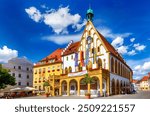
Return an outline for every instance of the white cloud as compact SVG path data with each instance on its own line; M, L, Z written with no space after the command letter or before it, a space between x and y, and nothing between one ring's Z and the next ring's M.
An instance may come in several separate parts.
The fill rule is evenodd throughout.
M126 54L127 52L128 46L121 46L117 48L118 52L122 54Z
M68 44L71 40L75 41L75 42L80 40L82 34L78 34L74 35L61 35L57 36L59 35L50 36L46 36L41 39L51 41L53 42L60 45L64 44Z
M131 67L132 70L133 68L133 78L136 79L140 79L144 76L147 75L148 72L150 72L150 58L144 58L146 59L136 60L127 60L127 64Z
M133 47L135 47L136 50L141 51L145 49L147 47L145 45L141 45L138 43L136 44L134 44Z
M117 37L117 38L113 40L111 44L115 47L117 47L123 45L124 41L125 40L121 37Z
M18 51L14 50L11 49L6 46L3 46L3 48L0 48L0 63L5 63L12 58L14 58L18 56Z
M39 22L42 18L42 16L39 10L32 6L33 7L31 7L27 9L25 9L26 13L28 14L30 18L34 20L35 22Z
M98 30L104 37L114 39L118 37L124 38L129 36L133 34L131 33L119 33L121 34L117 33L113 33L112 30L106 27L104 27L100 26L102 27L97 27Z
M66 7L59 7L59 9L55 10L56 9L51 9L47 11L46 12L46 13L41 14L39 10L38 11L35 7L31 7L27 9L24 10L27 12L31 19L32 19L36 22L39 22L41 19L41 22L43 22L50 27L51 27L56 34L68 34L68 29L67 31L68 26L73 26L71 27L77 31L79 31L85 24L85 19L82 23L81 18L82 17L78 14L72 14L71 15L70 10L68 6ZM46 6L41 6L44 7Z
M142 70L150 70L150 60L149 62L145 62L142 68L144 69Z
M135 40L135 38L131 38L130 41L130 42L134 42Z
M132 56L136 54L135 50L132 50L128 52L128 55Z
M76 28L75 33L76 31L80 31L82 27L86 25L87 22L85 18L83 22L84 23L78 24L76 26L77 30Z
M136 65L134 69L137 70L141 69L141 65L137 65L137 67Z

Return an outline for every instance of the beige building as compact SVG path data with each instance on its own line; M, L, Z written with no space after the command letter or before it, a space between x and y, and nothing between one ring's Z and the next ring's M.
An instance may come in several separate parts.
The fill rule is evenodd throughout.
M150 75L146 76L144 76L140 81L140 89L143 90L150 90Z

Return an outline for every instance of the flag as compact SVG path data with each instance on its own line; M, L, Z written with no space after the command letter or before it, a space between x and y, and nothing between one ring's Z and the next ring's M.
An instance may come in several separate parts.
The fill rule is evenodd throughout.
M78 53L75 53L75 67L79 66L78 65Z
M80 51L80 57L81 65L84 66L84 56L83 51Z

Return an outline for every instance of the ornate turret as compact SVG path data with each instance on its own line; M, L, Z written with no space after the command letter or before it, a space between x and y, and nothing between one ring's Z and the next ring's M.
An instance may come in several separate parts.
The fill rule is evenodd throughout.
M86 13L87 19L88 21L92 21L94 16L93 10L90 8L87 10L87 15Z

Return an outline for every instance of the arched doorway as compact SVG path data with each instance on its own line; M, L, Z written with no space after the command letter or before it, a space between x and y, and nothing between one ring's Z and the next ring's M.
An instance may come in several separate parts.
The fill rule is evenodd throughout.
M70 95L77 95L77 82L74 78L72 81L71 79L69 86L70 84Z
M115 79L112 79L111 85L112 85L111 89L112 91L112 95L115 95Z
M62 95L67 95L67 83L64 79L64 81L62 81Z
M116 94L119 94L119 80L117 78L117 83Z
M97 63L97 68L101 68L102 66L102 61L99 57Z
M92 95L98 95L100 90L99 83L99 81L98 77L94 76L93 78L92 76L92 83L90 84L91 94Z

